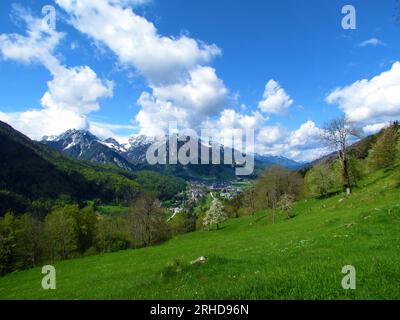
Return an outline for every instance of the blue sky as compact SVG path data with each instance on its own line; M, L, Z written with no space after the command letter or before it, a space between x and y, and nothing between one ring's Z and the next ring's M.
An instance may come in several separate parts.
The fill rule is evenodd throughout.
M86 128L103 137L111 134L121 140L135 134L157 135L170 120L197 129L204 123L220 132L229 132L238 128L250 127L256 130L256 152L283 155L299 160L310 160L324 153L316 138L322 125L331 118L345 114L370 134L389 122L400 118L400 66L395 63L400 60L400 24L394 20L398 4L396 0L328 1L194 0L101 0L96 2L83 0L27 1L2 1L0 5L0 118L35 139L45 135L57 134L69 127ZM34 21L42 19L41 8L48 4L54 5L57 15L56 31L46 31ZM357 30L343 30L341 7L350 3L356 8ZM117 33L112 37L104 30L113 30Z

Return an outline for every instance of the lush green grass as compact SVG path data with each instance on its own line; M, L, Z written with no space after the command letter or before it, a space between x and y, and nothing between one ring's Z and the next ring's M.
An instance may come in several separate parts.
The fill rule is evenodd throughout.
M324 200L314 199L297 203L295 209L297 216L289 221L282 215L275 225L271 225L271 214L267 212L259 213L256 223L249 217L228 221L222 231L200 232L179 236L161 246L138 250L133 250L57 263L57 290L45 291L41 289L41 269L36 269L15 273L0 279L0 298L5 299L151 299L376 299L400 299L400 190L395 187L395 182L390 173L378 172L362 182L363 188L349 198L340 195ZM341 288L342 267L346 265L354 265L357 271L357 290L347 292ZM190 265L190 261L202 255L208 256L208 262L203 265Z
M129 212L129 208L127 207L115 204L116 205L107 205L99 206L97 211L103 215L111 216L122 215L128 214L127 213Z

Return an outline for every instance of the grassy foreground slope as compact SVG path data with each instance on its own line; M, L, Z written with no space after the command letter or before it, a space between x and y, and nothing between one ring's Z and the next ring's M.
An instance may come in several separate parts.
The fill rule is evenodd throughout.
M200 232L179 236L161 246L79 259L57 263L57 290L45 291L41 289L42 274L39 268L12 274L0 279L0 299L212 299L400 299L400 191L391 172L377 172L360 183L361 189L355 190L355 194L349 198L339 195L323 200L314 199L297 203L295 209L297 216L290 220L280 217L279 222L272 226L270 212L259 213L257 223L248 217L227 221L223 230L211 232ZM341 271L344 265L354 265L357 271L357 289L353 291L344 291L341 286L343 275ZM190 265L190 261L202 255L208 256L209 260L205 265Z

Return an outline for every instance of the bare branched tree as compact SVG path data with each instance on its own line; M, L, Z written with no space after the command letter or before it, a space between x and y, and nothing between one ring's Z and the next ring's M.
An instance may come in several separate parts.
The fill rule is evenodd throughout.
M323 129L321 134L321 138L325 145L330 149L338 152L339 161L342 167L342 174L345 188L348 195L352 194L352 187L351 174L350 170L348 148L350 145L351 138L352 139L361 137L361 130L359 129L345 117L341 117L333 120L326 124Z

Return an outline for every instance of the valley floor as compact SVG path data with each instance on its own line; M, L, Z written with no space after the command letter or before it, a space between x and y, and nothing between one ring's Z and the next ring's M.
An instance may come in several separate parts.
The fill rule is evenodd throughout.
M0 299L400 299L400 189L396 188L394 178L390 172L378 172L361 182L360 187L350 199L341 194L324 200L313 199L297 203L295 207L296 217L288 220L282 215L276 224L272 224L271 212L260 212L255 221L250 217L229 220L221 231L202 231L179 236L160 246L84 258L57 263L57 290L44 291L41 287L41 268L18 272L0 278ZM353 265L357 271L357 290L343 290L341 283L344 276L341 272L344 265ZM205 255L209 260L203 265L190 265L190 261Z

